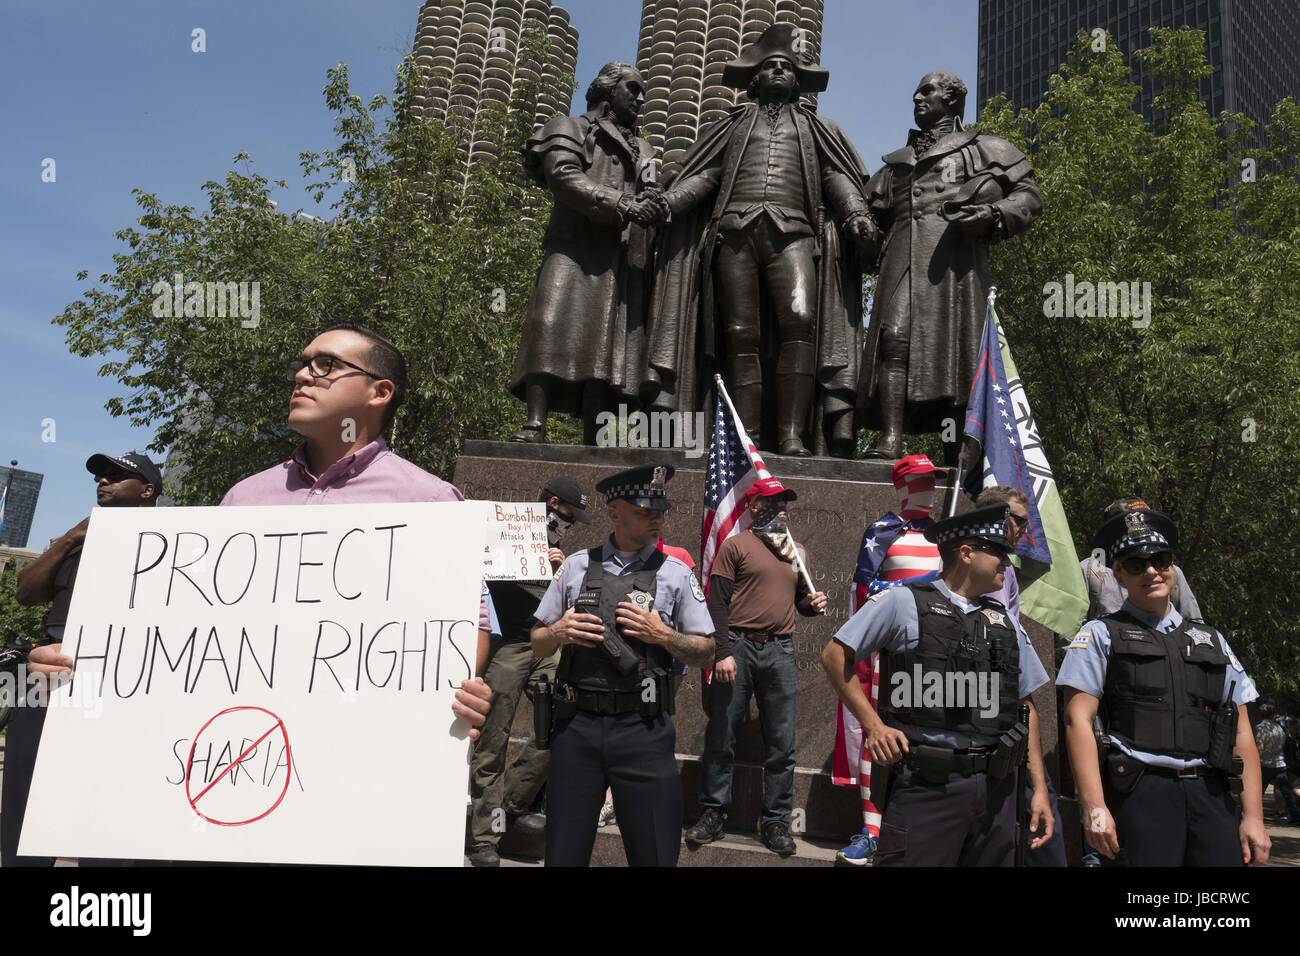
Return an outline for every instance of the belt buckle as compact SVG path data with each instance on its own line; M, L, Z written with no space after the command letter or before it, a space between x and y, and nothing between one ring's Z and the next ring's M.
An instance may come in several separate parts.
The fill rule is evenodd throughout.
M1177 777L1180 779L1194 779L1200 775L1199 772L1200 768L1195 766L1177 768Z

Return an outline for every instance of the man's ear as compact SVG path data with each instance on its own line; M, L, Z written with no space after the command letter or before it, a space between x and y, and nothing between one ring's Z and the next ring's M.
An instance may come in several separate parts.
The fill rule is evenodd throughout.
M157 489L152 483L145 483L142 491L140 495L141 500L147 501L156 497Z

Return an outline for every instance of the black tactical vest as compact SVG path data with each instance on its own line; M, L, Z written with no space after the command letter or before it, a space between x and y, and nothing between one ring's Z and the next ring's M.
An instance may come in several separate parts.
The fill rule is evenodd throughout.
M919 644L909 652L882 652L884 672L882 676L879 705L881 712L907 724L957 733L997 736L1012 728L1018 720L1020 663L1018 636L1005 607L993 599L979 598L980 610L966 615L929 583L906 586L915 598L919 629ZM978 695L979 686L991 686L996 694L997 713L990 717L982 716ZM938 707L915 703L924 697L923 686L937 679L925 675L936 674L943 691ZM894 706L895 676L902 672L908 681L898 686L903 706ZM924 679L921 689L914 689L918 664ZM950 691L960 686L962 698ZM942 706L961 702L970 706Z
M1208 756L1210 741L1210 717L1223 700L1225 675L1229 659L1222 649L1215 630L1204 623L1184 621L1178 628L1164 635L1122 610L1101 619L1108 629L1111 645L1100 710L1105 730L1137 750L1187 759Z
M558 678L586 690L617 691L642 691L645 677L670 673L672 660L670 653L658 645L647 645L632 637L623 635L616 629L616 608L633 591L640 591L654 599L658 571L666 560L665 554L656 549L637 572L615 576L606 572L601 563L602 547L588 550L588 566L577 604L589 596L598 600L598 608L588 612L597 614L604 623L606 640L621 640L639 660L639 666L631 674L623 675L603 648L583 648L570 644L563 647L557 673Z

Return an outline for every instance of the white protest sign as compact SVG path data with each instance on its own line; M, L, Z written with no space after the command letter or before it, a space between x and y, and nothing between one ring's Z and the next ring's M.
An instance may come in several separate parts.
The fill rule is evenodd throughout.
M489 502L487 540L484 561L484 577L489 581L512 580L549 580L554 574L548 558L549 544L547 533L547 511L545 502L519 503Z
M76 582L62 651L77 660L74 679L51 696L19 850L31 855L321 864L462 865L467 785L468 727L450 712L456 686L473 675L481 587L484 502L289 507L97 509L93 512Z

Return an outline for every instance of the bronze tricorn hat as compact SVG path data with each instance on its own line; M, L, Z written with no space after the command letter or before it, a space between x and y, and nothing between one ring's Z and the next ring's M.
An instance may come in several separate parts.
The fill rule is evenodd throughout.
M738 89L747 89L751 80L763 62L770 57L780 55L789 58L794 65L794 71L799 83L800 93L818 93L827 90L830 72L816 63L805 62L804 54L797 52L794 47L795 26L788 23L778 23L767 28L758 41L743 50L739 57L725 66L722 78L724 83Z

